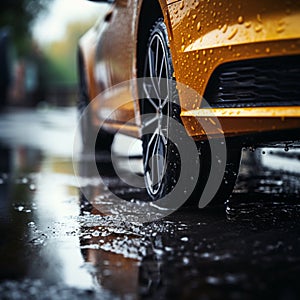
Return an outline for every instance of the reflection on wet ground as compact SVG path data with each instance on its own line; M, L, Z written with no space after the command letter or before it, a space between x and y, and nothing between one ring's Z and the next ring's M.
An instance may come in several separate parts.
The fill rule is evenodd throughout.
M0 299L156 299L286 299L299 299L300 251L299 152L293 149L286 153L283 149L258 149L254 152L245 151L241 172L234 194L225 207L216 207L202 210L186 207L159 221L147 224L129 223L113 215L103 215L90 205L78 190L79 184L74 174L72 163L73 135L76 122L76 113L74 109L60 109L10 112L3 113L0 119L0 229L1 233L0 248ZM129 200L144 196L139 189L126 186L113 176L110 168L105 168L106 154L99 154L105 179L120 195L124 194ZM110 205L105 188L98 185L96 178L86 178L86 186L95 199L104 205Z

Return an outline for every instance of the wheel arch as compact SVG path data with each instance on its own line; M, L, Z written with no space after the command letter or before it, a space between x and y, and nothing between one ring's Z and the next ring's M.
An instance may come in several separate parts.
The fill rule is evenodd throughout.
M138 22L137 35L137 57L136 61L137 77L141 77L143 76L142 72L142 68L139 66L143 66L144 61L145 57L144 56L147 45L148 37L144 32L150 32L153 25L158 18L163 17L163 5L164 1L160 2L156 0L152 1L144 0L141 5ZM151 11L151 13L148 12Z

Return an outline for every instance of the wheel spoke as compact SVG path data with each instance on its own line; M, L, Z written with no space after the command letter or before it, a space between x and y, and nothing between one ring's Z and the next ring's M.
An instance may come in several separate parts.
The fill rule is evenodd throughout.
M149 141L146 149L146 153L144 163L144 165L145 168L146 170L149 162L150 156L154 154L154 151L155 148L158 141L156 137L157 133L158 133L158 129L156 129L154 133L152 135ZM152 145L154 141L153 150L153 151L151 151Z
M152 51L151 47L149 47L148 52L148 60L149 64L148 62L149 67L150 77L155 77L153 71L154 71L153 68L154 67L153 60L153 49Z
M164 175L165 169L165 154L166 150L163 137L159 132L155 132L152 136L148 144L146 157L145 160L144 167L149 175L147 177L150 181L149 183L153 190L156 183L159 186L155 188L158 189ZM150 163L151 161L151 166L149 165ZM150 155L152 155L151 157L150 159Z
M164 100L163 98L163 102L161 104L161 108L164 108L167 103L168 103L169 99L169 89L167 86L168 94L167 96Z
M159 75L158 72L159 52L160 48L162 48L161 43L161 41L159 37L155 37L157 38L153 39L150 45L148 50L149 64L150 76L154 90L157 99L161 99L160 79L161 74L163 67L163 61L161 66L160 67ZM154 45L154 40L156 43L156 45Z
M166 62L165 58L166 59L164 50L162 48L163 55L161 60L161 64L158 79L159 77L159 84L160 84L162 76L162 72L165 65L166 67Z
M167 145L168 140L167 139L164 133L162 132L164 131L168 131L168 130L166 127L165 129L161 129L160 132L161 139L163 140L163 144L166 145Z
M152 117L150 117L143 119L142 125L143 123L143 128L146 128L154 123L154 122L159 120L159 116L156 114L154 116L154 113Z
M145 91L146 95L147 101L148 99L150 103L151 103L155 110L158 110L159 106L154 102L150 94L149 95L149 91L148 88L154 86L150 84L144 82L143 85L144 93Z
M157 155L153 155L152 157L151 164L152 164L151 169L151 176L152 184L152 188L154 188L154 186L157 182L158 184L158 177L156 177L158 173L157 166L158 168L157 163Z
M152 86L154 90L156 98L159 99L161 98L159 90L157 88L157 84L158 82L157 77L151 77Z
M148 81L143 83L143 89L146 94L146 98L153 101L152 98L160 99L160 95L158 90L157 87L157 78L151 75L152 73L153 75L153 70L151 65L150 58L148 59L149 63L150 77L151 83L148 83ZM153 102L152 103L152 104L157 110L158 106ZM154 92L153 94L150 92L151 88L155 91Z
M152 116L154 117L150 117L144 120L143 120L142 124L144 129L145 128L149 126L154 123L154 122L159 120L159 116L156 114L154 115Z
M158 77L158 71L157 73L158 68L159 52L159 47L160 43L158 42L160 42L158 38L156 38L156 49L155 60L156 58L155 65L155 72L156 76L154 77Z
M165 150L165 146L160 141L158 144L158 152L156 156L157 164L157 169L158 183L160 183L162 179L164 172L165 155L164 155ZM163 140L162 139L161 135L159 135L159 141ZM160 149L161 148L163 149Z

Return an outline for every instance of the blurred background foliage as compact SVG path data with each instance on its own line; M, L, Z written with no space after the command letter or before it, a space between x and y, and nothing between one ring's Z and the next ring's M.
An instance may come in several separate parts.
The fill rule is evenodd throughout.
M33 22L38 15L42 13L46 13L46 11L50 3L54 0L1 0L0 5L0 27L6 27L10 29L12 37L13 43L17 51L17 56L27 55L31 50L32 45L31 34L31 27Z
M77 82L77 64L76 66L77 58L77 47L78 41L81 35L93 24L95 20L93 20L69 23L66 29L65 35L63 39L57 40L50 43L41 46L45 56L50 64L49 72L49 76L52 84L65 84L69 85Z
M51 7L55 2L64 1L64 5L74 4L65 0L1 0L0 5L0 32L9 32L9 45L7 45L5 51L9 52L9 60L6 64L10 65L11 72L6 77L10 76L12 80L7 80L10 84L7 94L8 102L13 105L35 105L41 102L50 102L62 95L60 98L65 98L62 102L69 102L66 98L71 99L73 105L76 100L77 78L77 72L76 57L78 40L83 33L96 21L97 13L85 19L75 17L66 24L65 33L61 38L49 41L36 40L32 30L42 20L47 18L51 11ZM84 0L76 2L84 7L90 2ZM47 27L41 35L48 35ZM7 101L0 99L3 103ZM68 95L72 93L72 98Z

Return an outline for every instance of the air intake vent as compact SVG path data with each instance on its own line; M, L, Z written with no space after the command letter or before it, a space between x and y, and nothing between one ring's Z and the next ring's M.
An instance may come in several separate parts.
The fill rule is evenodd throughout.
M223 64L215 70L209 82L204 97L212 107L233 107L264 106L283 106L300 105L300 56L289 56L287 57L265 58L263 59L243 61Z

